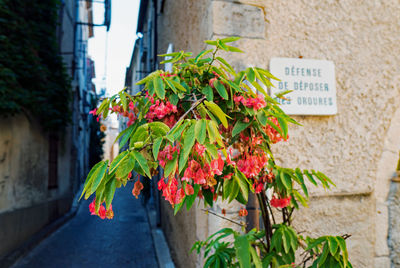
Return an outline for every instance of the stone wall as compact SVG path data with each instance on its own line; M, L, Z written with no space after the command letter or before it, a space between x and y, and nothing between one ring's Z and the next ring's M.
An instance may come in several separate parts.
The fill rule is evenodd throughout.
M392 14L400 14L400 7L397 1L310 1L298 0L289 2L266 0L228 1L167 1L159 26L160 53L165 52L168 42L174 43L176 50L184 49L197 53L202 49L201 40L236 35L243 37L234 44L246 52L229 56L228 60L236 67L260 66L268 68L271 57L288 57L332 60L335 64L338 114L333 116L298 116L294 117L304 126L290 126L290 141L273 146L279 163L283 166L320 169L338 185L330 191L310 186L311 194L310 207L295 214L295 222L299 231L308 230L307 234L321 235L326 234L340 235L345 233L353 235L348 241L350 257L354 267L390 267L389 249L387 242L389 217L388 212L388 197L391 175L395 168L398 155L394 153L400 149L398 134L389 134L390 126L400 121L395 115L400 103L400 19ZM210 218L207 230L214 229L215 221Z
M0 122L0 235L0 257L13 250L48 223L58 218L69 210L72 202L71 184L69 168L69 162L59 160L68 159L69 152L63 143L66 137L61 137L59 147L58 178L58 187L54 189L48 189L48 171L49 142L48 136L34 119L22 114L14 117L2 118Z

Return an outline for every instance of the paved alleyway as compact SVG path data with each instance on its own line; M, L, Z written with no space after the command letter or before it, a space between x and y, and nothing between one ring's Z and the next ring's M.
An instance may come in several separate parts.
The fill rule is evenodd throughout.
M88 208L91 198L87 201L82 199L77 215L49 237L43 241L31 252L12 267L23 267L36 268L55 267L59 268L70 267L143 267L149 268L158 267L149 225L145 211L140 202L132 196L131 191L133 185L128 184L126 188L117 189L116 195L113 204L113 208L115 215L113 220L101 220L99 217L90 215Z

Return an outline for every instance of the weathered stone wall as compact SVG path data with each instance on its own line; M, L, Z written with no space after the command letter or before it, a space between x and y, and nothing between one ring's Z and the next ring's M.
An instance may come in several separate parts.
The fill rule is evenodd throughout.
M202 48L199 43L204 39L238 35L243 38L235 44L246 52L228 57L235 67L259 66L268 68L271 57L299 57L331 60L335 63L338 110L338 114L333 116L298 116L294 117L304 126L290 126L290 141L273 147L280 165L291 167L312 168L324 171L338 186L327 192L320 188L310 187L311 193L310 208L302 210L294 216L298 231L308 230L309 235L334 234L340 235L347 233L353 235L348 241L350 257L354 267L389 267L390 263L387 240L388 230L388 194L391 175L398 157L392 152L400 149L398 146L400 135L388 138L387 134L400 104L400 22L400 7L397 1L367 1L361 2L353 0L331 1L278 1L266 0L228 1L165 1L166 8L160 22L160 52L164 52L168 43L174 43L176 51L182 49L197 52ZM211 226L216 221L210 220Z
M69 210L72 200L69 162L59 160L62 159L67 160L69 152L61 142L59 146L58 181L57 189L48 190L48 171L49 142L48 136L34 119L22 114L14 117L2 118L0 122L0 234L0 257L13 250L48 223L58 218Z

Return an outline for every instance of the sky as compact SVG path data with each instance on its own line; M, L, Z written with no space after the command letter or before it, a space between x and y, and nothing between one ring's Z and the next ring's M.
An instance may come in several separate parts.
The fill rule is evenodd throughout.
M95 83L97 92L102 88L106 87L108 96L112 95L123 89L124 85L126 69L129 65L133 49L134 43L136 39L137 17L140 0L114 0L112 3L111 26L108 34L105 27L94 27L94 36L88 41L88 50L89 54L95 63L95 68L96 78L92 81ZM94 23L103 23L104 19L104 9L101 4L94 4Z

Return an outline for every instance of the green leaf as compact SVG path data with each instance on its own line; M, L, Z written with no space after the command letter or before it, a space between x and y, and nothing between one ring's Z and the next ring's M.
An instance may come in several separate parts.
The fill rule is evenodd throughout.
M319 261L318 262L320 268L324 263L329 253L328 243L326 242L324 245L322 253L319 258Z
M196 122L195 129L195 136L197 140L200 144L204 144L206 136L206 121L205 119L201 119Z
M291 246L291 239L290 235L286 230L284 227L282 230L282 240L285 253L288 254L290 250Z
M232 137L234 137L248 127L251 123L251 122L246 123L238 120L235 125L232 131Z
M109 172L109 174L112 174L116 169L119 165L125 158L128 154L130 152L126 151L123 151L125 152L120 153L112 162L110 165Z
M229 98L228 94L225 87L219 80L215 80L213 84L215 88L219 94L223 99L228 100Z
M217 41L209 40L207 40L203 41L207 44L215 46L217 45Z
M250 246L249 249L250 247L251 258L252 256L253 263L255 266L255 268L262 268L262 264L260 258L257 254L254 248Z
M157 161L158 157L159 150L162 143L163 139L162 137L158 137L154 140L152 150L153 152L154 160Z
M234 179L238 182L239 187L243 197L247 202L248 198L249 190L247 181L241 176L238 176L234 175L233 178Z
M168 178L171 173L173 174L176 169L177 160L178 158L178 154L177 156L176 152L172 160L168 161L165 166L164 172L164 176Z
M175 81L176 80L170 80L173 85L179 90L185 92L186 92L186 90L180 83Z
M85 193L86 192L90 189L93 182L94 178L93 174L103 165L104 161L101 161L99 162L93 166L88 175L86 179L84 184L84 188L79 199L80 200ZM91 193L87 196L89 197L91 194ZM86 196L85 194L85 199L87 199Z
M202 92L206 97L208 101L213 101L213 92L212 88L208 85L204 87L203 87L201 91L202 91Z
M120 147L123 147L128 140L133 131L136 129L137 125L135 124L136 125L132 125L121 132L119 134L116 138L114 142L115 143L117 141L124 135L124 137L121 141L120 143Z
M158 74L154 79L153 82L154 87L156 94L160 99L164 99L165 97L165 86L162 79Z
M285 120L279 117L277 117L279 124L282 130L284 139L287 139L288 129L288 128L287 124Z
M233 201L236 198L240 191L240 188L238 180L231 179L230 190L228 187L227 192L227 197L229 197L229 203ZM225 192L225 189L224 190Z
M305 207L308 207L308 205L306 201L302 195L296 190L294 190L292 191L297 200L301 202L300 203Z
M335 238L337 237L330 237L332 236L328 237L330 251L331 255L335 255L338 249L339 245L339 243L337 239Z
M216 57L216 59L228 68L229 72L232 72L230 73L235 74L235 72L231 65L222 58L220 57Z
M208 49L210 50L204 50L199 53L195 58L195 61L193 62L197 63L199 59L200 59L205 55L213 51L213 49Z
M127 111L128 106L125 94L123 93L125 92L120 92L119 94L120 100L122 104L124 111Z
M207 142L208 143L203 144L206 146L207 150L207 152L209 152L213 157L213 158L217 159L218 157L218 150L215 145Z
M292 179L291 181L290 175L289 175L283 170L281 170L280 175L280 177L281 181L287 190L291 190L292 188Z
M183 142L183 149L180 156L179 163L179 173L182 171L188 159L189 154L195 142L195 124L192 124L189 128L185 133L184 139Z
M147 161L143 155L141 153L134 150L131 152L147 176L147 177L151 179L152 177L148 166ZM144 175L143 173L142 175Z
M238 36L231 36L233 37L229 37L221 39L220 38L221 43L227 43L236 41L242 38Z
M236 255L237 257L241 268L247 268L251 267L250 254L250 244L245 235L240 235L242 236L235 236L234 247L235 245Z
M93 177L93 183L91 184L91 188L89 196L94 192L96 191L97 187L98 187L105 176L107 170L108 160L104 161L102 161L102 164L98 166L98 168L94 171L92 175ZM85 197L86 199L86 196Z
M341 249L342 253L343 260L344 266L345 268L348 263L349 265L348 260L348 254L346 246L346 244L345 240L341 237L337 236L336 239L338 240L340 249Z
M214 115L218 117L218 118L221 122L225 128L228 128L227 116L218 105L213 102L205 101L204 102L207 107Z
M246 69L246 73L247 79L250 83L253 83L255 80L255 73L253 69L253 68L250 67Z
M129 173L133 170L135 164L135 160L132 154L128 154L121 162L118 167L116 173L116 178L123 179L127 177Z
M302 172L306 175L310 182L316 186L318 185L316 181L314 180L312 176L308 171L309 170L305 170Z
M174 215L178 214L177 213L181 208L184 204L186 200L186 195L179 204L175 204L174 209Z
M226 46L227 50L231 52L238 52L242 53L244 52L240 49L236 47L230 46Z
M116 178L113 178L106 184L104 194L105 195L106 209L109 209L110 206L114 197L115 192L116 188L116 182L117 182Z
M266 126L268 118L267 117L264 110L262 108L256 115L257 118L260 123L264 126Z

